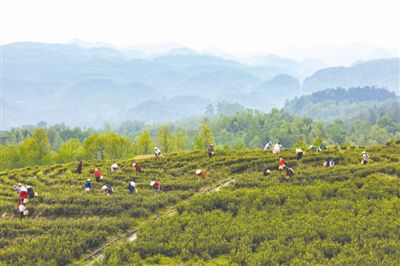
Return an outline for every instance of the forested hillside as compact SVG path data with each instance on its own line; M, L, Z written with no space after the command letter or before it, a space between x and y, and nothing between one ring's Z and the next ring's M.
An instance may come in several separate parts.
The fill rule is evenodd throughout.
M1 132L0 156L1 160L0 169L6 169L54 163L59 163L75 161L79 159L120 159L143 154L151 154L155 145L165 153L204 149L208 144L212 143L226 150L241 150L251 148L263 148L268 141L279 142L286 147L293 147L297 142L310 143L322 140L329 144L352 145L374 145L386 143L389 139L400 139L400 131L399 104L398 100L386 100L380 109L368 109L359 116L360 120L349 123L348 119L344 120L337 120L327 123L328 119L314 120L307 117L298 117L276 109L268 114L250 110L243 110L241 105L219 104L216 113L211 107L207 116L196 119L184 120L178 123L161 125L150 125L137 121L127 121L119 125L113 126L106 124L102 130L71 128L61 124L47 127L44 122L35 127L15 128L9 131ZM220 114L236 111L237 109L237 114L225 115ZM302 114L297 110L297 115Z
M383 87L400 94L400 74L400 58L392 58L390 59L380 59L363 62L358 62L349 67L332 67L319 70L312 75L306 78L303 83L303 92L315 92L323 89L340 87L344 88L357 87L370 86Z
M205 151L164 155L160 158L118 160L108 161L96 160L84 161L82 174L75 173L76 163L0 171L0 263L7 265L17 265L29 263L33 265L45 265L88 264L92 258L94 265L161 264L200 265L204 264L235 265L296 264L302 263L332 265L343 264L380 265L398 265L400 261L399 245L400 205L400 141L392 142L385 145L366 148L371 158L367 165L360 164L362 147L328 146L328 150L315 154L307 150L302 160L296 160L294 149L287 149L277 156L270 151L227 151L216 149L214 158L209 159ZM21 220L15 212L18 195L13 191L12 185L19 183L32 186L39 195L27 204L29 215ZM86 179L92 176L95 167L101 170L104 180L98 183L92 180L92 192L85 192L83 186ZM277 170L280 156L285 158L288 166L294 168L295 176L288 181L285 173ZM112 183L115 192L107 197L100 189L104 182ZM127 184L133 177L136 181L138 193L128 194ZM150 180L159 180L163 189L159 192L152 191L149 185ZM141 163L143 172L137 174L131 166L132 162ZM333 158L336 163L332 168L321 165L327 158ZM115 162L120 165L121 171L110 174L110 165ZM208 171L206 177L200 178L194 174L198 168ZM262 172L266 167L272 170L271 176L263 176Z
M400 120L400 98L393 92L384 89L372 87L354 87L356 88L343 89L341 88L324 90L296 98L294 100L286 102L283 110L294 115L301 116L307 116L320 121L327 122L333 121L339 119L349 122L366 122L371 125L376 123L382 127L391 127L391 131L398 131L400 128L398 127Z

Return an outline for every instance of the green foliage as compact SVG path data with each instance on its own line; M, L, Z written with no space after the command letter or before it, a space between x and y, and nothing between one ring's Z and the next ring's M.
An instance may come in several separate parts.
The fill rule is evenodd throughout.
M366 116L350 124L342 120L326 123L315 121L307 117L296 117L274 108L269 114L251 110L236 112L230 116L220 114L205 118L178 122L171 125L157 126L159 125L148 126L138 121L126 121L114 130L120 134L115 133L110 125L106 125L103 130L96 131L92 129L82 130L78 128L71 129L63 125L55 125L51 127L43 128L27 127L0 132L4 144L1 148L1 158L0 169L8 169L36 165L41 165L58 162L69 162L80 158L88 160L105 159L113 160L131 157L135 155L151 153L154 147L153 138L164 154L189 150L203 150L211 143L231 149L262 148L268 141L279 142L286 148L294 147L296 143L317 144L323 140L329 145L356 145L367 146L383 144L392 139L400 139L400 117L396 111L400 110L397 105L388 103L386 111L381 114L381 110L366 111ZM202 126L196 128L197 123Z
M139 153L143 154L147 154L152 150L154 146L149 130L145 130L138 136L137 141L137 142Z
M33 133L32 137L29 137L22 142L19 147L21 156L23 161L24 161L25 165L41 165L47 163L49 159L50 155L52 151L48 139L44 130L38 127Z
M79 140L73 138L68 140L68 141L61 145L58 152L55 156L56 163L57 162L61 163L65 162L69 162L77 160L82 157L83 157L82 150L82 146Z
M218 265L316 264L331 265L398 265L399 259L400 167L400 141L394 140L382 146L368 147L370 162L366 165L360 165L361 153L364 148L355 147L337 151L329 149L318 154L306 153L301 161L296 161L294 150L286 149L278 156L269 151L255 150L219 150L213 160L207 160L207 151L170 154L158 159L138 160L143 167L143 172L138 174L133 171L130 160L117 160L122 170L114 175L108 172L111 161L85 161L82 175L73 174L76 164L58 164L9 170L0 172L0 261L4 264L9 264L56 265L76 264L84 256L115 237L141 224L137 242L121 241L109 245L103 253L104 259L94 261L95 265L157 264ZM31 216L19 220L14 213L17 197L11 186L19 182L31 185L40 195L27 204ZM105 178L104 182L112 182L116 193L110 196L104 196L100 189L102 183L93 182L93 191L89 193L84 192L83 185L86 178L91 176L95 167L100 168ZM296 170L292 182L287 182L284 173L277 170L279 156L283 156L288 164ZM198 192L229 178L234 178L235 182L214 192ZM140 191L135 194L129 194L126 187L133 175ZM159 179L164 191L157 193L148 186L149 180ZM198 168L206 169L209 176L200 180L193 172ZM327 158L335 158L337 164L333 167L321 166ZM266 166L273 171L269 177L264 177L261 172Z
M215 142L214 136L213 135L210 129L207 125L203 124L200 127L199 132L196 139L195 140L192 147L193 150L202 150L206 149L209 144L214 144Z
M164 125L160 127L157 133L157 144L158 146L163 152L168 153L170 149L171 145L170 140L171 139L169 127L168 125Z
M284 150L281 154L295 171L295 177L291 182L287 182L283 174L276 170L279 157L269 152L259 151L230 151L228 156L224 153L217 155L210 166L218 172L228 166L230 173L241 173L229 176L236 179L235 183L215 193L193 195L189 200L190 204L186 202L177 206L177 214L157 220L150 221L138 234L138 240L134 243L125 242L109 246L101 263L110 264L144 264L225 265L304 265L398 265L400 253L398 247L400 243L398 232L400 224L399 216L400 210L400 166L400 142L390 142L387 146L369 147L371 160L367 166L360 163L362 149L357 147L344 151L329 150L316 154L307 153L301 161L296 161L294 151ZM337 161L336 167L327 167L321 166L325 159L334 157ZM261 171L265 166L273 170L271 176L266 178L261 175Z

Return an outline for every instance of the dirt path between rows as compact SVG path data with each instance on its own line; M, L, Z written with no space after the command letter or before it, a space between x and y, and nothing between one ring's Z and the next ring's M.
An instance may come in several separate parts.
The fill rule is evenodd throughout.
M101 254L100 254L104 249L112 244L123 240L124 239L128 238L128 240L133 242L138 239L137 233L140 229L140 226L128 232L117 237L112 238L112 239L102 246L95 250L90 254L83 259L93 261L98 255L98 259L102 259ZM209 186L202 188L190 198L184 201L189 201L192 197L199 194L216 192L236 181L234 178L231 178L220 182L215 185L215 187ZM167 217L173 216L176 212L176 204L160 211L149 216L146 220L158 219L163 216L169 216Z

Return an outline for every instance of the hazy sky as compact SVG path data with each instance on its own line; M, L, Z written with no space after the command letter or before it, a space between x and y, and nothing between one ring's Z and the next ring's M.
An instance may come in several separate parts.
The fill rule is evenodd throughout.
M367 43L374 46L392 49L399 47L400 30L399 21L400 14L398 0L286 0L266 1L203 0L199 1L183 0L146 0L140 1L116 0L112 1L90 0L16 0L3 0L0 5L0 38L3 44L20 41L59 42L68 42L75 38L93 42L107 42L121 47L136 44L175 42L199 50L215 47L230 53L247 53L261 51L275 51L287 46L304 47L317 45L330 46L337 46L349 43Z

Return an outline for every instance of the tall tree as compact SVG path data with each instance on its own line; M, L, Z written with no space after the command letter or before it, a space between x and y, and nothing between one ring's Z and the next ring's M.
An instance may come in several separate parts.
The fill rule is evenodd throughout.
M37 128L33 133L32 137L27 138L21 143L20 147L20 151L27 163L27 165L31 165L38 164L40 165L46 163L49 159L52 150L47 137L43 128Z
M198 134L193 144L192 149L197 150L201 150L206 149L209 144L211 144L215 143L215 140L213 135L210 129L206 124L202 124L200 127Z
M171 135L171 150L174 151L182 151L186 149L188 144L187 137L185 133L186 132L176 132Z
M160 127L157 133L157 142L161 150L166 153L169 151L170 145L170 132L169 127L168 125L164 125Z
M119 159L124 157L128 152L130 142L129 141L126 137L123 137L118 135L114 132L109 132L101 136L102 140L105 144L105 157L109 159Z
M137 139L137 143L139 152L143 154L148 154L154 145L153 144L153 143L149 130L145 130L140 134L139 135Z
M71 139L70 139L62 145L61 146L55 157L57 162L63 163L64 162L69 162L74 161L80 158L81 156L80 154L82 145L78 139L73 138Z

